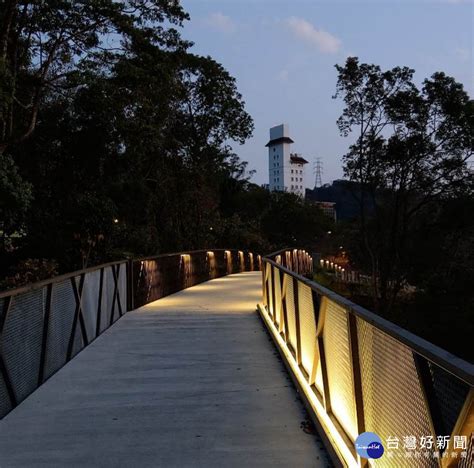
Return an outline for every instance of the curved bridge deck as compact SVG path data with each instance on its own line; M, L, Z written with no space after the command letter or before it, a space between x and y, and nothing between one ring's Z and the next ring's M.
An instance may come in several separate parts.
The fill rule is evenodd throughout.
M326 455L317 436L303 432L300 424L306 419L303 407L268 335L255 310L261 294L261 272L238 274L210 281L167 297L127 314L70 362L0 422L0 467L106 466L173 467L261 467L292 466L303 467L328 466Z

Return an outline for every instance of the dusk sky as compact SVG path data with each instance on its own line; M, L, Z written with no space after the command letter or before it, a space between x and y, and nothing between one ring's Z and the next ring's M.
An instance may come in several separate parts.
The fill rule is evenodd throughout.
M315 157L321 157L324 165L323 184L342 177L341 158L351 141L339 135L336 122L342 108L341 102L332 99L336 83L335 63L343 64L347 56L356 56L363 62L379 64L383 69L405 65L415 69L417 83L437 71L443 71L463 83L470 96L474 98L473 33L473 2L460 0L374 0L370 1L260 0L185 0L181 2L192 17L182 31L184 37L195 42L193 52L211 56L222 64L237 80L237 85L255 122L254 136L244 145L234 147L235 152L244 160L249 161L249 168L257 171L253 179L258 184L268 182L266 145L270 126L288 122L293 140L292 151L300 153L310 162L306 171L306 187L314 187L313 162Z

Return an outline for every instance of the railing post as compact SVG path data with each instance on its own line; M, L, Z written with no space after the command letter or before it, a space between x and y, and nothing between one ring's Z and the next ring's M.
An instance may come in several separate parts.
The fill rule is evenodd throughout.
M472 415L474 411L474 387L471 386L463 405L459 413L456 421L451 433L451 440L453 440L455 435L459 437L465 436L467 440L467 444L468 458L472 459L472 454L474 450L473 443L474 445L474 438L472 435ZM451 464L449 460L445 460L447 463L442 467L451 468L457 467L456 459L451 458ZM468 466L469 460L465 459L466 463L466 467ZM459 448L453 450L460 451L463 449Z
M316 329L315 334L315 338L316 342L315 351L313 359L313 364L309 378L309 386L315 384L319 358L320 360L318 341L319 336L321 335L324 323L324 313L321 307L321 302L319 296L317 292L311 289L312 299L314 320Z
M270 269L270 264L262 261L263 269L262 269L264 281L263 283L264 285L264 300L265 300L268 312L270 315L270 300L269 287L268 285L270 272L269 267Z
M100 268L100 278L97 309L96 328L96 332L95 336L98 337L100 333L100 329L102 310L102 302L103 288L104 272L104 268Z
M40 359L40 364L38 376L38 386L42 385L44 378L44 370L45 366L47 345L49 324L50 315L51 311L52 295L53 283L47 284L46 291L47 294L46 299L45 310L43 320L43 324L42 339Z
M120 313L120 302L118 296L117 298L118 290L118 276L117 271L114 264L113 266L112 264L111 269L114 283L113 296L112 303L112 307L109 326L113 325L114 320L115 308L116 301L118 303L117 307L118 308ZM119 265L116 266L119 267Z
M316 292L312 290L313 306L316 324L316 350L313 362L313 368L310 377L309 385L313 385L316 379L317 367L318 358L321 371L321 377L323 389L322 395L325 410L328 414L331 410L330 395L328 376L323 333L326 318L327 298L323 296L320 301Z
M134 309L134 294L133 271L133 259L129 259L127 262L127 283L128 287L127 294L127 310L129 311Z
M425 405L432 436L433 436L435 440L437 435L448 435L444 424L440 408L438 404L430 370L429 365L425 358L421 357L417 353L412 351L412 354L419 382L420 387ZM439 466L443 466L441 458L439 461Z
M272 304L273 310L271 315L273 319L273 322L276 323L276 302L275 279L274 268L271 264L270 266L271 270L270 281L271 279L272 289Z
M362 381L359 350L357 328L357 318L351 312L347 310L348 322L347 320L348 328L349 348L350 350L352 375L354 399L355 403L357 424L357 430L358 434L365 432L365 424L364 413L363 398Z
M283 336L286 343L288 343L289 339L289 331L287 311L287 292L288 276L280 270L281 295L281 306L283 314L283 322L284 332ZM280 332L282 323L280 318Z

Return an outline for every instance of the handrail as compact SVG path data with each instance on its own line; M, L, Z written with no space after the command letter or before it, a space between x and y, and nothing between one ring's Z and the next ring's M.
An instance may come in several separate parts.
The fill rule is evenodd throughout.
M0 418L9 412L128 311L165 296L207 280L239 272L260 270L261 256L248 251L232 249L209 249L160 255L138 259L120 260L68 273L0 293L0 395L6 394L6 398L0 398Z
M127 259L123 259L102 264L71 272L66 273L32 283L29 283L19 287L5 290L0 292L0 299L6 297L15 295L41 288L50 284L63 281L83 274L88 273L119 264L123 264L127 262Z
M260 270L261 262L261 256L245 250L229 249L209 249L167 254L135 260L131 271L133 294L133 309L184 288L192 286L205 281L232 273ZM180 261L166 267L166 262L173 262L174 258ZM209 258L209 254L213 254L213 261ZM189 260L184 262L186 256Z
M236 252L240 251L243 252L251 252L247 249L227 248L210 248L206 249L201 249L189 251L176 252L159 254L151 256L138 257L133 259L133 261L144 261L153 260L161 258L173 257L179 255L189 255L207 252L211 251L214 252L227 252L225 251Z
M248 252L248 249L226 249L222 248L214 249L204 249L189 251L178 252L159 254L152 256L146 256L128 259L117 260L102 264L97 265L51 277L47 279L38 281L14 288L8 289L0 292L0 298L11 296L41 288L50 284L63 281L67 279L115 265L119 264L123 264L131 261L136 262L153 260L181 255L188 255L210 251L218 251L222 252L229 251L237 251Z
M464 437L467 442L464 452L458 447L445 448L447 459L460 456L459 468L467 468L474 458L474 383L474 366L304 276L312 273L312 258L306 251L299 249L283 249L262 258L263 303L258 305L259 313L284 361L330 454L336 463L356 467L368 466L355 449L355 439L363 432L373 432L386 441L394 436L437 437ZM433 459L427 459L417 466L433 466ZM409 466L409 460L399 466ZM437 444L431 450L433 457Z
M288 248L284 248L282 249L281 249L271 253L265 255L264 258L268 259L272 259L272 257L276 257L276 256L286 252L289 251L298 250L296 249Z
M333 291L287 268L264 256L263 260L298 280L317 292L329 298L336 303L346 308L349 312L353 313L372 325L408 346L415 351L446 370L471 386L474 386L474 365L462 359L434 344L368 310Z

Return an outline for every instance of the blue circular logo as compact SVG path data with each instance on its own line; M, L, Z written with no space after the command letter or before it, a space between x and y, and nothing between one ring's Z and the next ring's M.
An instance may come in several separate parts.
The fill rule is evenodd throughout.
M358 436L355 442L355 447L357 452L362 458L371 459L377 459L381 457L384 452L384 448L382 442L380 438L377 434L370 432L364 432Z

